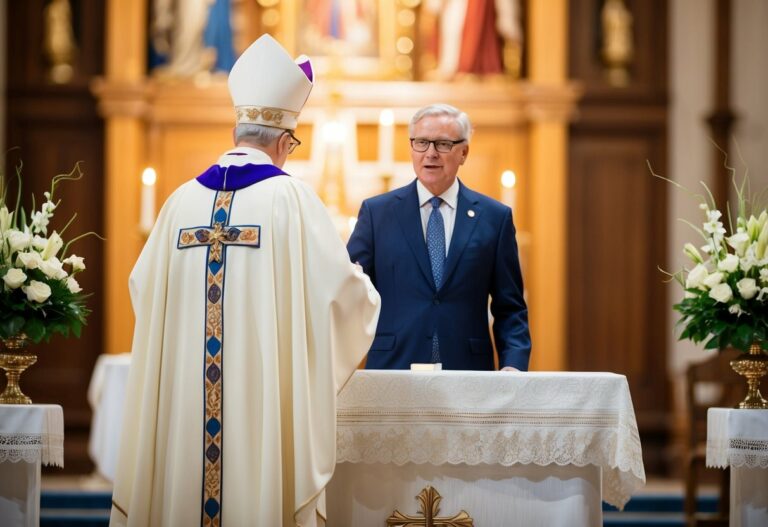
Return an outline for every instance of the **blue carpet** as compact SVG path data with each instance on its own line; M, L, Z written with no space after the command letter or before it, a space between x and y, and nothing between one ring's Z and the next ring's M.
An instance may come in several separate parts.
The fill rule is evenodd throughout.
M111 499L111 494L104 492L70 491L43 491L41 498L41 510L40 527L108 527ZM621 512L609 505L603 503L604 518L603 527L685 527L682 495L639 495L632 498ZM716 496L703 496L698 499L698 511L703 512L715 512L717 505Z
M111 504L111 493L105 492L71 491L49 491L41 492L40 527L108 527Z

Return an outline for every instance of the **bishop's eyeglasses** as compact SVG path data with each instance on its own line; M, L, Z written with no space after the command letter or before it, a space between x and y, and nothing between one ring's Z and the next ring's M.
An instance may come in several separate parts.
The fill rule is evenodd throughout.
M426 152L429 148L430 144L434 145L436 151L440 153L449 153L455 145L465 142L465 139L453 140L429 140L425 138L410 138L411 148L415 151L421 153Z
M289 147L288 154L292 154L296 147L297 147L301 145L301 141L295 137L292 131L291 130L287 130L283 133L288 135L290 136L291 142L289 143Z

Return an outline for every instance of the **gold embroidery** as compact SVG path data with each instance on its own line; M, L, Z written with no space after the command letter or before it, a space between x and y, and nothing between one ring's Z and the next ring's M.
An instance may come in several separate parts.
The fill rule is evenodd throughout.
M250 242L257 244L259 243L259 229L250 228L242 230L239 237L239 241Z
M248 106L244 106L236 108L236 119L238 123L249 123L258 124L263 123L269 125L281 125L287 116L295 120L298 119L299 113L277 108Z

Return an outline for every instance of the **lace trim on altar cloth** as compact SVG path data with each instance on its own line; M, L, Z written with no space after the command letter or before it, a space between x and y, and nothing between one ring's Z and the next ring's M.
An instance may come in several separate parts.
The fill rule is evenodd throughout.
M729 443L729 448L728 457L731 467L761 468L764 469L768 468L768 440L754 440L739 438L732 438Z
M633 492L644 484L645 478L640 447L636 429L623 422L617 425L615 415L611 426L575 428L571 425L559 427L550 421L543 426L501 427L455 427L446 429L444 420L440 425L430 426L424 424L395 426L347 426L340 420L337 430L337 462L395 464L401 466L407 463L440 465L445 464L498 464L509 467L514 464L598 466L603 469L603 500L621 509ZM594 426L595 420L587 419Z
M13 434L0 434L0 463L7 462L18 462L22 461L32 463L39 461L44 465L52 465L63 467L63 436L51 434L15 433Z

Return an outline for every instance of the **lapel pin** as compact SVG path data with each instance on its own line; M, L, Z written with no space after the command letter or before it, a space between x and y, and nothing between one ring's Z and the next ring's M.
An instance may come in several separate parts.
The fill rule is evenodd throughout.
M470 209L470 210L467 211L467 215L471 218L473 218L475 215L475 211Z

